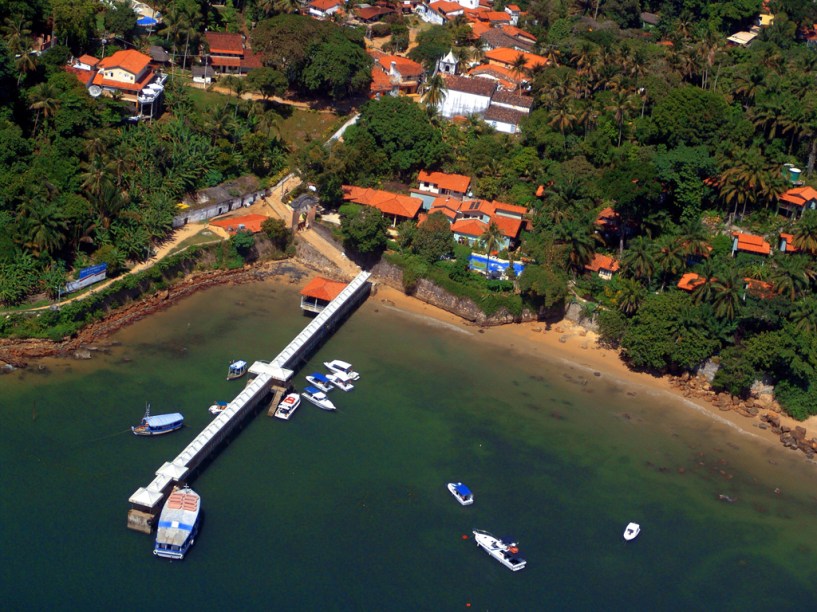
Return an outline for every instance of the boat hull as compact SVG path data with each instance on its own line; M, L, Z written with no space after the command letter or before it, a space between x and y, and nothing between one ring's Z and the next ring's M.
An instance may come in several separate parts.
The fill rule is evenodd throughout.
M510 547L515 545L506 545L500 540L488 534L476 531L473 531L477 546L483 549L493 558L512 571L518 571L522 569L526 566L526 561L510 551Z
M131 429L133 434L139 436L154 436L167 434L178 430L183 427L183 423L179 424L179 425L169 429L157 430L150 430L150 428L143 428L140 426L132 426Z
M328 400L322 401L305 394L302 394L302 397L311 403L315 405L323 410L328 411L335 411L336 407L330 402Z

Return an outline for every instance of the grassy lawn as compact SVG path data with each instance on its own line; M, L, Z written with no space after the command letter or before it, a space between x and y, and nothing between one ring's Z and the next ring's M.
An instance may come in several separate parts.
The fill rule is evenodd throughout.
M220 241L222 238L211 230L206 228L204 228L194 235L182 241L165 256L169 257L184 250L189 247L195 245L211 243Z
M340 117L333 113L321 112L293 108L290 114L282 119L279 123L282 139L294 150L299 150L306 144L315 140L322 142L328 139L331 134L342 125L346 118Z
M234 100L231 96L226 95L193 87L190 87L187 92L197 111L204 112L209 108L216 106L221 106Z

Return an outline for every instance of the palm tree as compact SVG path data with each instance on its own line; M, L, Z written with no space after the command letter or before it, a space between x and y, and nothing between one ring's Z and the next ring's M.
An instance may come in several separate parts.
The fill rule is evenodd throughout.
M616 293L616 301L621 312L628 316L634 315L643 301L646 295L646 290L637 280L622 277L619 281L619 289Z
M662 278L662 283L661 290L665 288L667 280L675 276L684 268L685 262L683 242L678 238L673 238L668 241L664 241L664 244L660 246L654 258L656 268Z
M61 209L52 202L37 199L28 201L21 210L21 217L24 241L24 246L30 250L33 255L37 256L54 253L65 243L69 225Z
M426 105L436 109L445 99L448 89L445 81L440 73L435 73L428 81L422 100Z
M712 303L715 316L721 319L733 320L736 316L740 305L743 288L743 282L733 267L722 272L718 278L714 280L712 288L714 293Z
M696 286L692 292L692 301L696 304L712 302L715 294L714 285L717 279L715 275L715 267L711 260L706 259L702 266L700 275L704 281Z
M734 151L731 159L724 162L727 167L720 175L720 195L728 205L734 204L733 217L737 214L738 205L742 205L744 215L747 205L761 203L767 207L772 203L776 203L785 186L781 175L777 167L769 163L757 146L747 149Z
M487 259L486 272L490 277L490 259L492 251L497 250L504 240L504 236L498 225L492 220L480 238L480 244L486 251Z
M53 116L60 106L59 93L55 87L49 83L45 82L31 89L29 93L29 108L36 111L35 125L32 133L36 135L39 122L41 116L47 119Z
M527 75L527 67L528 61L525 55L520 51L513 61L511 65L511 69L514 74L521 80L523 76Z
M771 280L778 294L785 295L792 300L807 293L810 285L815 279L815 271L809 257L801 255L790 254L775 258L771 276Z
M566 247L568 262L572 270L576 273L582 272L587 264L591 261L595 253L595 246L601 238L595 232L591 222L585 219L569 218L555 228L556 239Z
M656 265L655 261L656 255L654 244L642 236L632 239L622 260L622 265L627 276L638 279L644 279L649 283L656 270Z
M300 9L301 3L297 0L274 0L274 8L280 13L286 13L290 14L297 13Z
M570 104L564 101L549 111L548 116L549 118L548 123L551 127L558 128L563 137L566 130L570 130L576 122L577 118L572 109Z
M807 296L796 303L795 307L791 313L790 318L796 329L804 332L811 333L817 332L817 299L813 296Z
M604 108L606 111L611 112L619 128L618 141L618 146L621 145L623 126L624 121L628 118L630 113L635 107L632 97L627 91L618 91L615 95L611 104Z
M796 248L812 255L817 255L817 211L813 210L806 210L796 224L793 231L793 243Z

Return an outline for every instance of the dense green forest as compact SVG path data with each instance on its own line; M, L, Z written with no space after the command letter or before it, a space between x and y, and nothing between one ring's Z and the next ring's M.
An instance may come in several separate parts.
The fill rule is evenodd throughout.
M520 278L478 284L483 304L536 308L545 316L556 316L572 300L597 317L604 341L620 348L632 367L659 372L693 371L709 357L719 362L716 387L744 396L753 380L766 376L776 383L778 399L798 418L817 411L817 295L817 212L791 218L778 214L777 198L792 185L782 171L786 163L802 168L805 183L812 184L817 153L817 52L804 37L817 19L817 5L807 0L771 1L765 6L775 17L748 48L727 45L727 36L753 26L761 9L761 0L710 2L702 0L541 0L515 2L528 12L519 25L538 36L536 51L550 60L549 66L527 73L535 106L516 137L496 133L476 117L459 124L442 120L434 110L440 84L432 82L420 104L403 97L365 103L358 124L330 149L316 142L290 160L274 129L274 106L233 100L199 108L179 82L170 82L165 115L151 124L129 125L117 99L92 99L61 67L71 52L101 53L100 32L119 32L107 41L104 53L133 44L162 44L186 66L193 62L204 28L246 32L264 56L267 72L232 88L252 87L268 96L287 90L338 101L366 90L368 65L359 30L293 16L297 2L249 0L216 7L194 0L158 3L166 24L147 41L115 14L128 8L85 1L0 2L0 174L0 300L11 305L58 285L67 270L103 260L115 269L148 255L152 243L167 234L175 204L184 193L248 172L270 177L288 164L318 186L326 205L339 205L341 184L407 187L421 168L471 175L476 195L528 206L532 223L518 251L507 255L530 262ZM383 220L346 207L343 234L370 254L389 246L392 258L405 267L408 286L423 275L464 293L476 291L463 249L446 240L441 223L404 224L395 243L369 237L383 229ZM462 61L479 61L480 51L462 19L441 26L423 26L409 54L429 66L451 48ZM772 246L772 255L732 254L732 231L762 235ZM595 253L609 254L621 262L620 272L606 283L584 270ZM61 45L37 57L25 53L33 31L60 33ZM404 49L416 17L390 17L391 49ZM619 214L616 226L599 232L597 213L610 206ZM689 294L675 287L684 272L695 272L704 280ZM797 253L777 250L779 232L791 232ZM661 15L657 26L645 30L639 16L643 10ZM749 291L745 278L765 283L765 291Z

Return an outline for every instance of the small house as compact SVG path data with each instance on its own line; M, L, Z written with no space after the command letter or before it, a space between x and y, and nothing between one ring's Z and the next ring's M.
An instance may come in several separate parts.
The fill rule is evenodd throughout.
M595 253L592 261L585 266L586 270L597 273L602 280L611 280L613 276L620 268L619 262L611 256Z
M315 313L319 313L347 287L347 283L336 281L322 277L314 277L300 292L301 297L300 306L304 312Z
M782 231L779 235L779 250L784 253L794 253L800 250L793 244L794 236L789 233L782 233Z
M733 240L732 255L734 256L738 251L762 255L771 255L771 245L761 237L737 232L732 232Z
M677 287L682 290L688 292L692 292L696 288L706 282L704 278L697 274L692 272L688 272L683 275L677 284Z
M797 218L807 209L817 209L817 190L809 186L802 186L793 188L780 195L778 202L778 211L793 218Z
M411 190L412 197L419 198L423 203L423 209L428 210L439 195L450 196L461 200L470 194L471 177L458 174L438 172L428 172L421 170L418 175L419 187Z
M344 201L376 208L392 220L391 227L396 228L398 223L416 218L424 203L418 198L397 194L383 190L345 185L342 188Z

